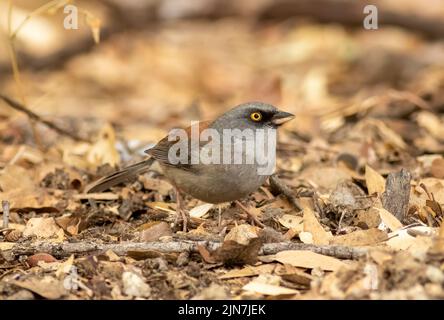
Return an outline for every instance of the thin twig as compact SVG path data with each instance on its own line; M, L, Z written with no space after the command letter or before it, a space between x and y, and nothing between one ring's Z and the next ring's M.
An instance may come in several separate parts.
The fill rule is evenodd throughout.
M29 118L39 122L43 124L52 129L58 133L69 137L77 141L88 142L92 142L87 139L83 138L72 132L66 130L49 121L42 118L38 115L30 110L26 107L18 102L11 99L1 94L0 93L0 98L4 100L10 107L18 111L25 113Z
M106 244L93 242L59 243L42 242L27 244L17 244L11 249L14 256L25 255L30 255L39 252L43 252L48 253L57 257L65 257L74 254L99 254L111 250L117 254L122 256L132 251L155 251L164 253L198 252L198 246L204 246L209 250L213 251L221 247L222 242L204 241L187 241L158 242L150 242ZM290 242L281 242L277 243L267 243L262 246L259 252L260 255L270 255L287 250L307 250L321 254L343 259L358 259L367 254L368 249L363 247L351 247L335 245L327 246L320 246L309 244Z
M266 226L259 220L257 216L246 207L239 201L235 201L236 204L252 219L254 223L255 223L262 228Z
M269 178L270 182L271 188L284 195L289 201L298 211L302 211L302 209L297 200L294 194L290 188L274 174Z
M3 225L2 227L3 229L8 228L9 222L9 212L10 206L8 201L7 200L3 200L2 202L3 218Z

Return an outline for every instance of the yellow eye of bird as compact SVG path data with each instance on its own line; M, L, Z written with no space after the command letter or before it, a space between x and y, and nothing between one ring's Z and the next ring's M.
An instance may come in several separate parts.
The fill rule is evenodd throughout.
M259 112L253 112L250 116L250 117L252 120L257 122L261 120L262 118L262 114Z

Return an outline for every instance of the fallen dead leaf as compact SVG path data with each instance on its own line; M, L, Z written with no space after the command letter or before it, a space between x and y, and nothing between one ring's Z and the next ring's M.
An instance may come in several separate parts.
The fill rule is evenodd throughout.
M292 295L299 294L299 291L292 289L286 288L281 286L268 284L259 282L253 280L242 288L244 290L253 292L258 293L264 295L275 296L288 295Z
M262 274L271 274L275 268L276 266L273 264L262 264L264 265L256 266L247 266L241 269L234 269L229 271L223 275L219 276L219 279L227 279L243 277L247 277L256 276Z
M381 218L381 219L385 226L387 226L390 230L395 231L403 227L403 224L391 213L385 209L383 208L382 208L375 207L370 210L377 212Z
M149 202L145 204L152 209L156 209L175 214L176 212L173 206L175 205L175 204L163 202Z
M233 241L238 243L242 245L248 245L251 239L259 237L258 236L259 229L257 227L249 225L250 224L241 224L243 225L236 226L230 230L230 232L225 236L224 241Z
M375 245L383 241L387 240L387 233L383 231L376 228L364 230L359 230L352 232L348 234L336 236L332 239L331 238L330 244L334 245L355 246L364 246Z
M206 203L199 206L192 208L189 213L190 215L190 217L197 218L201 218L205 216L208 212L210 210L215 206L212 204Z
M331 167L327 167L319 168L318 166L314 166L304 170L301 174L299 178L308 181L318 187L327 190L333 190L340 182L352 179L349 171L342 168Z
M304 217L287 214L282 215L278 220L281 225L285 227L294 231L294 235L298 235L299 233L303 231L303 218Z
M198 246L199 252L204 260L209 263L215 263L220 262L224 263L228 265L249 264L254 264L257 260L258 254L260 249L262 245L262 240L257 237L251 239L248 244L244 245L232 240L224 241L221 247L212 252L202 246Z
M140 240L146 242L150 242L159 240L161 237L168 236L172 236L173 233L169 224L165 222L161 222L155 221L157 222L148 223L143 225L144 227L140 234Z
M34 236L41 239L45 239L49 240L53 242L63 242L65 236L63 229L58 226L53 218L31 218L27 223L23 232L23 236Z
M370 254L370 256L377 264L381 266L382 265L386 262L391 260L392 259L392 255L390 253L379 250L371 250L369 254Z
M13 280L8 282L17 286L31 291L47 299L58 299L65 295L66 292L63 286L62 282L50 276L44 276L43 278L39 278L35 276L33 276L23 280Z
M289 264L296 267L310 268L311 269L315 268L319 268L323 270L331 271L335 271L342 267L347 265L338 259L332 257L319 254L306 250L287 250L279 252L275 255L271 257L277 261L285 264Z
M3 251L9 250L13 248L15 244L14 242L0 242L0 250Z
M408 234L408 229L403 229L396 232L389 234L390 238L386 243L391 248L397 250L407 250L416 254L424 253L425 254L430 248L433 244L432 238L428 237L420 236L414 237Z
M72 255L65 261L61 262L57 267L57 269L55 273L56 277L60 279L63 276L67 274L70 274L72 271L74 260L74 255Z
M87 199L96 200L115 200L119 199L119 195L111 192L105 192L101 193L93 193L81 194L77 194L73 195L73 199L80 200L89 200Z
M369 196L375 193L376 193L380 195L385 191L385 180L380 174L370 167L370 166L366 165L365 170L365 178Z
M304 202L300 203L303 207L303 227L304 231L312 234L313 238L313 243L317 245L328 245L331 235L325 231L319 222L315 215L313 211L309 206L309 205Z

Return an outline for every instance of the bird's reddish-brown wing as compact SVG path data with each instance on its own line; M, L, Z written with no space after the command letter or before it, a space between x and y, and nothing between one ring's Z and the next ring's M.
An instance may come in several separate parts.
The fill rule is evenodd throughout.
M166 136L155 145L154 147L147 150L144 152L146 153L164 165L170 166L179 167L185 170L192 170L190 158L190 152L188 152L189 161L187 163L171 164L168 157L170 148L173 145L178 142L178 139L170 141L168 136ZM212 121L202 121L198 123L199 135L205 129L209 127ZM188 148L190 151L191 139L191 132L192 126L188 127L184 129L188 136ZM203 144L199 141L200 145Z

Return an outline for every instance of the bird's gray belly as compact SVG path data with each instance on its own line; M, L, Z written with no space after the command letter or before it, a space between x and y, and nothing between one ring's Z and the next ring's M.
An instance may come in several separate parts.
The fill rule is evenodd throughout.
M166 176L179 190L188 194L197 199L210 203L219 203L237 200L242 198L257 190L266 180L269 177L265 175L258 175L256 166L243 164L217 165L206 165L200 164L196 170L188 171L171 167L164 167L164 172Z

